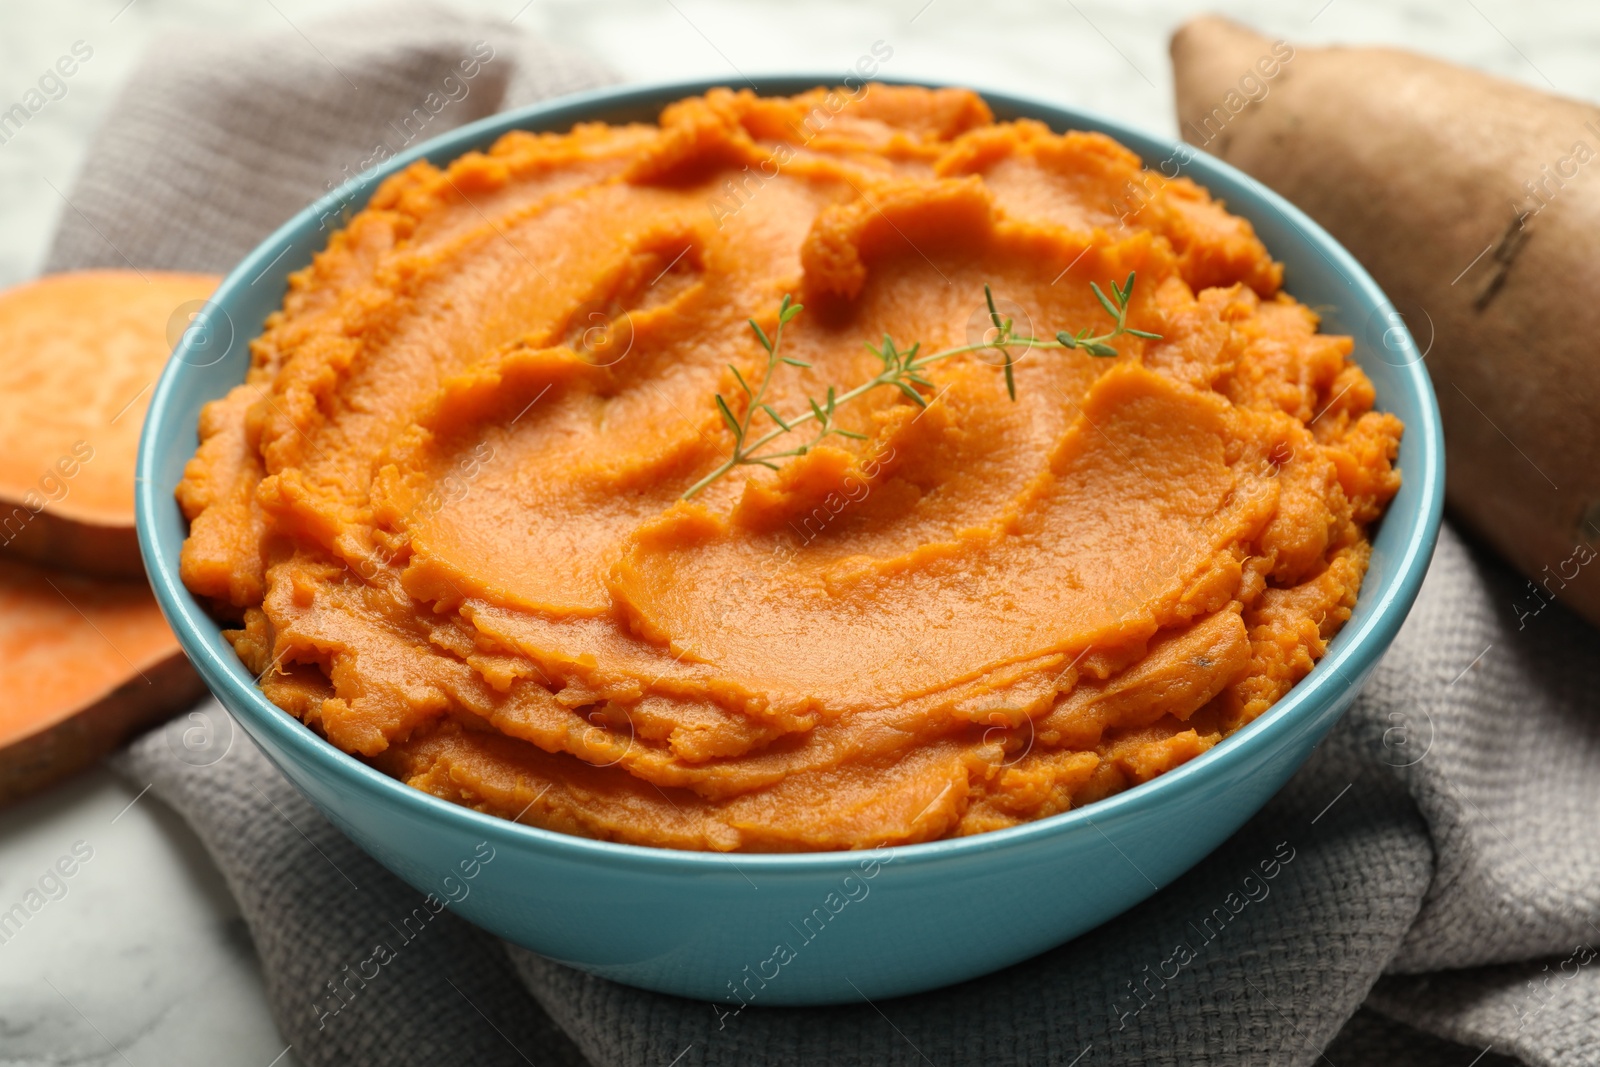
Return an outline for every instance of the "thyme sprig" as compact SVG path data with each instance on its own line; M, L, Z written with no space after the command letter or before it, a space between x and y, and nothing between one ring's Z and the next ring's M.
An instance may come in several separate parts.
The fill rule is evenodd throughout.
M780 353L784 329L804 308L786 294L780 305L777 325L771 338L753 318L748 323L768 356L761 384L753 389L736 366L728 365L746 400L742 416L736 416L721 392L715 395L715 404L736 442L731 456L681 495L686 501L738 466L757 465L778 470L777 460L803 456L831 435L865 441L866 435L837 427L835 420L836 409L879 387L893 387L923 409L929 402L919 389L934 390L934 384L921 373L928 366L969 352L994 351L1001 355L1008 396L1015 401L1014 349L1075 349L1103 359L1119 355L1110 342L1124 335L1160 340L1159 334L1127 327L1126 319L1136 276L1132 271L1121 286L1111 282L1111 298L1094 282L1089 283L1094 295L1115 323L1111 330L1095 335L1086 327L1075 333L1060 330L1052 341L1016 333L1013 319L1000 314L989 285L984 286L986 304L994 332L981 341L921 356L921 341L901 349L887 332L880 346L865 345L882 363L882 370L875 376L842 393L830 385L823 400L807 397L808 410L784 417L764 399L779 363L806 369L812 364ZM768 444L808 423L816 423L817 431L806 443L783 451L762 451ZM763 434L752 434L752 421L759 410L772 420L775 427Z
M1102 335L1090 336L1087 327L1074 336L1064 331L1057 333L1057 340L1067 349L1080 348L1094 356L1103 357L1115 357L1118 353L1107 342L1123 335L1128 335L1155 340L1161 339L1161 334L1130 328L1126 325L1127 312L1136 276L1131 270L1122 287L1118 287L1115 282L1110 283L1115 298L1110 300L1095 282L1090 281L1090 287L1099 302L1116 323L1114 329Z

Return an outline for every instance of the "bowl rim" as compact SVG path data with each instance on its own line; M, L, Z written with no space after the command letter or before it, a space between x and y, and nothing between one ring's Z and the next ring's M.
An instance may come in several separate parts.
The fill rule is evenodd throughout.
M222 705L238 717L247 734L265 734L314 773L347 780L407 816L456 826L470 835L571 860L662 873L707 875L729 864L768 873L839 874L862 863L871 850L782 853L729 853L675 849L597 840L517 823L446 801L390 777L337 748L267 700L236 658L230 663L208 645L201 628L220 628L183 584L167 556L177 557L154 518L159 501L157 443L186 366L187 333L160 375L147 412L137 456L136 505L138 541L153 591L180 644ZM1406 425L1407 444L1415 442L1419 469L1403 472L1417 481L1422 500L1391 574L1380 588L1362 587L1360 597L1377 596L1357 630L1342 629L1314 669L1257 719L1176 769L1081 808L986 833L890 847L897 866L921 865L1025 846L1083 830L1145 814L1207 777L1223 777L1296 731L1300 719L1336 700L1342 690L1365 675L1388 648L1416 599L1437 539L1443 508L1443 439L1437 400L1413 338L1402 328L1400 379L1417 397L1422 418ZM366 200L382 180L422 157L453 158L513 129L564 127L606 109L659 107L718 87L741 89L732 78L698 78L624 84L570 94L484 117L402 151L307 205L265 238L228 273L210 300L221 307L273 267L307 224ZM1205 188L1219 180L1275 212L1340 274L1359 305L1394 306L1349 252L1298 208L1255 179L1190 144L1145 132L1091 110L1008 93L973 88L998 114L1038 117L1069 128L1102 130L1139 154L1148 167L1155 151L1187 154L1186 172ZM839 74L799 74L764 76L758 95L787 95L810 88L838 86ZM877 77L872 82L941 88L970 86L913 78Z

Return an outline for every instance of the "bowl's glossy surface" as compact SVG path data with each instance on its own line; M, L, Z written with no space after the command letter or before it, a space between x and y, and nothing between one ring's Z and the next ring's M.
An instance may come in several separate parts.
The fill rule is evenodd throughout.
M1104 922L1176 878L1228 837L1286 781L1350 703L1410 609L1432 552L1442 511L1443 451L1436 403L1417 349L1382 292L1348 253L1303 214L1253 180L1197 151L1070 109L998 95L986 96L999 118L1031 116L1054 127L1104 131L1170 174L1179 168L1252 222L1272 254L1286 265L1286 289L1325 314L1325 330L1355 335L1357 360L1373 379L1380 405L1407 425L1399 461L1405 483L1378 530L1370 569L1353 616L1313 672L1270 712L1202 756L1147 784L1083 809L991 834L865 853L727 856L609 844L530 828L480 814L418 792L340 752L265 700L209 615L178 579L178 553L187 529L172 492L196 446L199 407L243 380L251 339L284 297L287 273L306 265L341 217L363 205L379 180L421 156L443 163L512 129L564 130L577 121L653 120L662 105L719 83L699 82L604 90L491 117L406 152L303 211L258 247L225 280L199 326L184 337L153 395L138 459L139 540L156 594L183 646L219 699L287 777L354 841L415 888L445 896L444 882L483 840L496 850L455 909L467 919L542 954L618 981L692 997L732 1000L735 991L764 1005L875 999L954 983L1029 957ZM764 78L762 93L786 94L829 82L828 77ZM974 922L973 900L1007 900Z

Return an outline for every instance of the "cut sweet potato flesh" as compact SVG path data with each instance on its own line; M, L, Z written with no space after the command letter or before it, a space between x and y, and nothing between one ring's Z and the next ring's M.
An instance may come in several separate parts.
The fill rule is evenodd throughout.
M219 281L215 276L129 271L91 271L50 276L0 293L0 481L0 550L52 565L108 576L141 577L134 527L134 462L146 407L173 344ZM228 330L224 324L213 338L220 344Z
M34 791L98 759L138 727L192 702L203 690L145 583L91 579L0 559L0 676L6 680L7 699L0 707L0 803Z

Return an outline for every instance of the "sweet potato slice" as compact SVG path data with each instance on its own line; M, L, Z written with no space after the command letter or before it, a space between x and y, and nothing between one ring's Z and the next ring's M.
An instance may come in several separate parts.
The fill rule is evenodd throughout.
M0 558L0 678L6 679L6 700L0 703L0 804L8 803L92 764L141 727L193 702L205 691L144 582L89 579Z
M143 576L134 529L134 462L144 415L154 384L177 338L218 283L216 276L125 271L93 271L51 276L0 293L0 551L47 564L107 577Z
M1531 581L1512 611L1525 621L1554 597L1600 625L1600 544L1600 364L1595 351L1600 324L1600 261L1593 248L1600 216L1600 108L1428 58L1386 48L1293 48L1218 17L1203 17L1182 26L1172 41L1178 120L1182 136L1272 186L1312 216L1356 255L1388 294L1394 308L1354 327L1385 359L1389 326L1404 320L1423 349L1442 413L1447 453L1447 502L1453 516L1493 545Z

